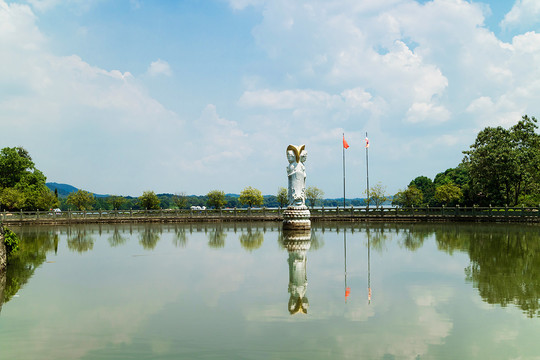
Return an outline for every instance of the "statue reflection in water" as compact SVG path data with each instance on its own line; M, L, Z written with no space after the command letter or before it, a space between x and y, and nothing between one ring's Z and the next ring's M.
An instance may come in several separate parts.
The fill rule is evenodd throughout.
M288 309L291 315L299 313L307 314L309 304L306 292L308 283L307 280L306 263L307 259L306 254L311 246L311 230L303 231L283 231L283 244L288 251L289 279L288 291L290 295L288 305Z

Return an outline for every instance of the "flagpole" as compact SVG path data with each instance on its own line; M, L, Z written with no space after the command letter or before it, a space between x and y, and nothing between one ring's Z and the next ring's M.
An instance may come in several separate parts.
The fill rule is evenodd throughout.
M345 177L345 148L344 143L342 147L343 151L343 195L343 206L345 210L345 189L346 184ZM343 141L344 139L344 132L343 134Z
M366 153L366 174L367 188L366 192L367 198L367 209L369 209L369 165L369 158L368 153L369 149L368 134L366 131L366 147L365 145Z

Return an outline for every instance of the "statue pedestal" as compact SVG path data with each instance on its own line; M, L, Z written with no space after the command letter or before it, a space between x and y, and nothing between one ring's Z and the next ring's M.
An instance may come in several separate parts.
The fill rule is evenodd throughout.
M289 206L283 213L284 220L283 221L283 230L309 230L311 227L310 212L306 206L298 206L300 207Z

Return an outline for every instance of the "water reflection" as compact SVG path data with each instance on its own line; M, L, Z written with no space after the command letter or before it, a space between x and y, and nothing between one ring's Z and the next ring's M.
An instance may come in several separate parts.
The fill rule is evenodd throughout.
M247 228L247 232L241 234L239 239L242 247L250 252L257 249L261 247L264 241L264 237L263 233L257 227L254 231L250 223Z
M21 240L18 252L10 258L3 282L3 302L7 302L18 292L20 288L26 284L33 275L35 271L42 263L46 261L46 254L50 252L56 253L58 250L59 237L56 231L48 229L47 230L35 228L34 229L22 228L21 230L13 229L17 234Z
M175 227L175 238L173 239L173 243L176 247L185 248L187 245L187 236L186 229L183 227Z
M122 235L119 228L115 226L113 233L108 239L108 243L109 243L111 247L115 247L125 244L128 239L127 237Z
M0 314L2 310L2 306L4 302L4 295L6 284L6 272L7 271L4 270L0 271Z
M162 231L162 227L154 225L147 225L140 231L139 238L139 242L145 250L151 250L155 248L160 239Z
M76 252L81 253L86 252L93 249L94 243L94 238L90 235L90 231L85 228L78 228L74 229L68 228L68 233L67 244L69 249Z
M517 305L529 318L540 316L539 298L540 294L540 235L517 227L508 227L504 232L482 231L464 233L458 232L450 236L441 232L437 234L437 242L441 247L451 251L455 249L464 250L468 252L471 263L465 270L466 280L472 283L484 301L490 304L499 304L504 307L510 304Z
M456 252L468 254L469 260L462 273L463 279L477 290L479 296L485 303L503 306L515 305L531 318L540 316L540 239L538 227L506 225L456 224L415 224L411 225L391 224L372 225L356 224L349 226L338 225L322 228L314 228L312 233L301 234L280 232L269 225L236 224L146 225L131 224L112 226L78 226L54 228L48 227L22 227L13 229L22 239L20 250L12 259L6 273L0 276L0 303L9 301L32 276L37 268L47 259L47 254L58 253L60 238L70 251L82 254L95 250L94 246L101 238L111 247L126 246L132 239L146 250L155 250L165 232L170 233L169 239L175 247L188 250L188 242L196 233L205 234L210 248L219 250L225 247L228 233L238 241L242 248L250 252L263 248L265 236L277 234L280 245L288 251L289 279L289 310L291 314L307 313L309 305L307 294L306 252L323 248L327 232L343 232L343 240L345 291L345 301L349 300L351 293L347 265L367 267L367 300L371 303L371 256L373 251L382 256L393 243L414 253L435 241L438 250L451 255ZM357 233L364 234L368 249L360 258L357 252L352 258L347 248L357 237ZM265 235L267 225L271 230ZM231 235L237 231L239 235Z
M288 250L289 280L288 291L290 295L288 305L288 309L291 315L299 313L307 314L309 303L306 293L308 284L306 266L307 258L306 254L311 246L311 230L305 231L283 231L283 246Z
M227 236L222 225L220 224L215 227L208 235L208 243L209 247L216 249L222 248L225 247L225 240ZM205 231L206 233L207 229L205 226Z

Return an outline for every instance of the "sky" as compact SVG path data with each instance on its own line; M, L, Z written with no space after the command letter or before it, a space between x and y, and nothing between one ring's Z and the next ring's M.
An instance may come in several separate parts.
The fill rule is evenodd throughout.
M512 127L524 114L540 117L540 0L496 0L474 1L452 0L167 0L0 0L0 148L18 146L26 148L49 182L66 183L95 193L138 196L144 191L203 195L214 189L237 194L250 185L271 196L287 184L287 145L307 145L307 185L323 189L327 198L343 197L343 160L342 133L350 146L345 152L347 198L363 197L366 190L366 167L365 134L369 137L369 185L380 183L391 196L420 174L432 179L438 173L458 165L479 131L488 126Z

